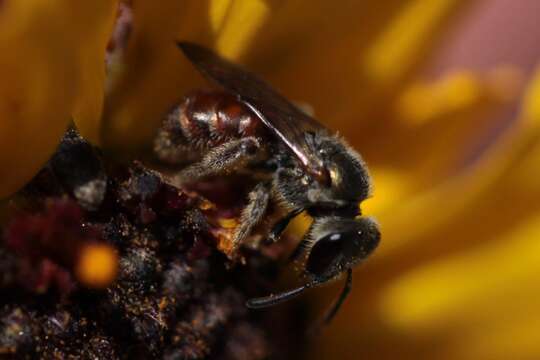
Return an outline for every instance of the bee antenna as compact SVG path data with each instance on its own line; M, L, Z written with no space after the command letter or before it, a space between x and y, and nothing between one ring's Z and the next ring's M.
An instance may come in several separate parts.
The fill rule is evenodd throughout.
M345 301L351 290L352 286L352 269L347 269L347 275L344 287L338 298L334 304L330 308L321 321L312 326L309 330L307 336L312 337L320 332L323 326L328 325L336 315L344 301Z
M250 299L246 302L246 307L254 309L258 309L273 306L284 302L294 298L300 295L306 290L311 287L315 285L315 283L309 283L293 289L276 294L269 295L269 296Z
M329 310L324 317L322 323L325 325L329 324L335 316L350 293L352 286L352 269L348 268L347 272L345 284L341 293L336 301Z

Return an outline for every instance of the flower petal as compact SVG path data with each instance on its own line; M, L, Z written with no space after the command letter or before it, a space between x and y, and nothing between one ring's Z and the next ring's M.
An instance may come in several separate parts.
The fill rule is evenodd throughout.
M89 70L81 66L81 56L89 53L84 50L94 35L95 27L108 17L112 1L104 0L88 2L74 2L70 0L29 0L27 1L3 1L0 13L0 75L2 82L0 89L0 142L3 147L0 156L0 198L8 195L16 190L32 177L50 156L71 119L71 115L77 100L82 71Z
M261 0L230 0L226 1L220 0L212 0L210 9L211 19L217 19L212 22L214 31L218 35L215 46L216 50L223 55L229 58L237 58L251 43L253 38L264 23L270 11L267 1ZM228 5L225 10L225 4Z
M144 144L148 144L165 113L187 91L197 87L196 84L202 84L202 79L183 56L176 46L176 41L188 40L209 46L216 39L209 15L210 1L188 1L166 0L160 2L158 7L153 1L139 1L133 3L133 29L120 64L116 65L114 81L108 85L102 132L102 138L105 146L112 147L133 148Z
M540 298L538 244L540 224L540 186L535 175L540 167L540 119L531 102L538 90L540 78L536 75L528 88L521 113L510 129L467 170L424 192L414 193L398 192L404 197L377 213L383 236L380 247L363 269L355 274L355 281L362 284L363 292L352 292L349 304L363 304L344 308L347 315L333 325L340 334L316 350L332 352L339 348L344 358L352 351L349 343L362 348L362 355L375 354L377 358L394 358L397 352L405 358L502 358L505 353L520 358L534 358L540 350L526 333L527 329L535 329L538 324L530 316ZM503 341L515 334L522 342ZM504 328L505 323L511 324L511 329ZM522 330L513 334L510 329Z
M426 336L444 331L454 332L462 340L457 344L450 344L449 348L441 349L441 353L456 351L466 353L471 348L481 358L494 351L479 335L486 330L493 329L493 325L517 321L522 324L526 324L531 315L530 311L540 300L540 287L537 280L540 275L540 244L537 240L540 234L540 218L538 214L508 234L500 237L495 244L489 243L467 253L428 263L402 276L383 293L381 310L384 318L388 325L406 333ZM491 334L483 334L488 336L521 338L524 328L516 333L517 327L511 328L497 326ZM508 349L511 343L496 343L499 351ZM537 354L540 349L538 344L532 350ZM469 342L469 335L473 336Z
M380 122L380 117L370 116L374 111L383 110L399 88L403 81L424 58L425 51L432 47L434 39L438 38L444 22L461 8L462 2L451 0L435 1L427 6L424 1L410 0L397 5L395 1L381 2L345 2L338 5L326 2L312 2L307 7L303 1L292 1L274 10L271 18L255 42L259 46L248 56L280 88L291 98L304 101L312 105L320 119L354 139L353 145L363 144L365 126L371 122ZM390 49L393 40L400 41L400 48L412 51L393 50L395 54L386 54L393 63L392 76L376 76L371 65L377 58L387 56L383 52ZM415 27L404 27L398 24L414 20ZM396 40L389 37L399 31L403 31ZM302 21L297 20L301 11Z
M79 54L79 59L81 72L80 87L73 112L73 118L82 136L93 143L98 144L99 140L104 99L105 73L105 66L104 62L106 49L112 30L114 21L117 4L116 0L104 3L103 11L102 15L94 25L94 34L87 39Z

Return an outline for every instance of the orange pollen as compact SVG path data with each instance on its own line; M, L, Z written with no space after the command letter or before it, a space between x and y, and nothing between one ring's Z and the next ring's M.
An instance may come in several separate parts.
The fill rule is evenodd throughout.
M115 280L118 270L118 255L115 249L110 245L99 243L91 243L83 246L80 252L79 258L75 268L75 273L78 280L87 287L94 288L104 288L110 285Z
M219 224L222 228L227 229L233 229L237 227L239 223L237 218L219 218L218 221Z

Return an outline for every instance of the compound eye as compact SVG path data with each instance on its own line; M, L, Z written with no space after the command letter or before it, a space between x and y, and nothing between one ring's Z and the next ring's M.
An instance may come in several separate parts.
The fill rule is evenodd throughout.
M321 276L332 271L333 266L337 264L338 260L343 256L343 242L344 238L342 233L334 233L324 237L315 243L310 252L306 265L306 271L314 275Z

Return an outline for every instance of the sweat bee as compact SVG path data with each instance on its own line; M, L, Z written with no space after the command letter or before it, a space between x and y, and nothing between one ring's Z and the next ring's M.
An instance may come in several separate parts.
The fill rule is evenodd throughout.
M208 79L220 87L220 91L195 92L185 97L168 116L159 132L155 145L155 151L162 160L170 160L198 152L200 159L180 171L174 179L175 183L188 183L206 177L256 166L265 176L250 192L233 240L234 248L238 248L262 219L272 201L285 208L287 215L277 222L268 235L268 241L277 241L289 222L304 210L313 218L312 224L292 255L293 260L304 257L303 270L306 280L305 285L283 292L249 300L245 304L251 308L263 308L283 302L299 295L307 289L321 285L346 273L345 285L338 299L325 317L326 323L334 316L349 293L352 285L352 268L373 252L380 240L379 226L372 218L360 216L359 204L370 195L370 177L366 166L360 155L343 140L312 117L302 111L253 74L223 58L210 50L192 43L182 42L177 45L190 62Z

